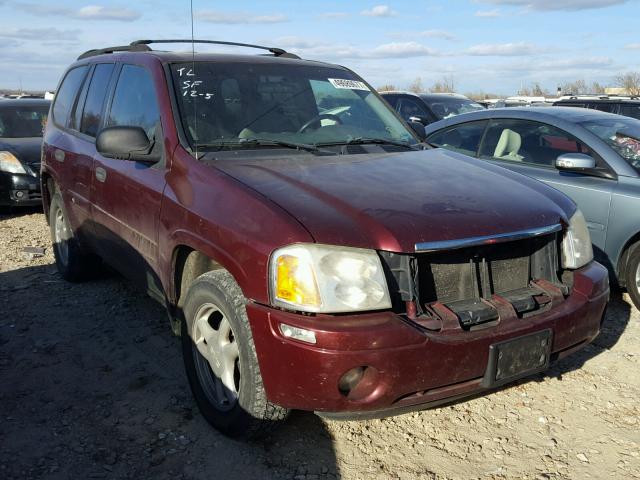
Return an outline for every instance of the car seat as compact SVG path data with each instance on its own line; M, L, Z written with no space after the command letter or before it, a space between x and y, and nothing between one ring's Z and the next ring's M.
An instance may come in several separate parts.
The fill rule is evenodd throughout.
M501 134L493 156L496 158L514 161L522 161L524 157L518 154L522 143L521 135L511 129L504 129Z

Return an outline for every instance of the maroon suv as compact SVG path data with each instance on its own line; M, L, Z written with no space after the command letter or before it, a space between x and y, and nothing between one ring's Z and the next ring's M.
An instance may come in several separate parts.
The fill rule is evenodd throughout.
M72 281L89 278L103 260L123 273L168 307L174 332L181 336L186 369L194 395L204 416L217 428L230 435L250 435L284 417L289 409L311 410L333 418L359 418L388 415L434 405L491 388L543 370L554 361L584 346L598 334L609 293L606 269L592 260L591 243L584 219L569 198L537 181L447 150L422 145L419 130L403 122L366 82L345 67L305 60L275 48L266 55L182 54L150 50L151 41L138 41L129 46L89 51L70 67L59 86L45 134L42 173L44 208L48 212L57 265L63 277Z

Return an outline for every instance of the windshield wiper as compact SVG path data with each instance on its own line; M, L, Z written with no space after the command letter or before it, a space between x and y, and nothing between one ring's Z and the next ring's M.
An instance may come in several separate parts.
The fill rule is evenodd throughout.
M318 144L319 145L355 145L370 144L391 145L408 148L409 149L414 150L417 148L413 145L409 144L403 142L385 139L377 138L362 137L358 137L342 142L337 142Z
M198 144L197 147L209 148L214 147L222 148L232 145L243 146L247 145L268 146L278 146L293 149L302 150L310 152L317 152L335 155L335 153L324 150L322 150L316 146L311 144L298 143L272 139L249 138L247 139L242 139L231 141L223 141L216 143Z

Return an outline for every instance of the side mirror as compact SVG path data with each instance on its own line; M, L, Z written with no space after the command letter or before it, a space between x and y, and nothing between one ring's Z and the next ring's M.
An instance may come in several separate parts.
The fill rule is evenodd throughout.
M127 126L115 126L102 129L96 138L96 148L99 153L105 157L110 158L154 163L159 160L154 156L150 155L153 145L141 127Z
M409 125L420 140L422 143L426 138L426 134L424 125L421 123L410 120L407 125Z
M556 168L560 170L575 171L590 170L596 168L596 163L593 157L580 153L566 153L557 157L555 164Z
M427 116L412 116L407 120L410 122L414 122L419 123L425 126L429 124L430 122Z

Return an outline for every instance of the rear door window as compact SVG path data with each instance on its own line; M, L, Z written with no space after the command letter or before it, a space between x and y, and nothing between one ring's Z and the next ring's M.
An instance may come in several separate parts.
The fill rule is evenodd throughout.
M92 137L96 137L102 120L102 115L104 102L112 72L114 68L114 64L98 64L95 68L91 79L81 119L80 127L80 131Z
M409 121L410 117L418 117L426 121L435 121L434 117L430 114L424 106L421 101L406 97L401 97L396 104L396 110L405 121Z
M152 77L149 71L144 67L133 65L124 65L119 76L106 126L138 126L144 129L149 139L154 139L155 130L160 120L159 108Z
M87 66L82 66L73 69L68 72L56 93L53 109L53 118L55 123L62 127L67 127L70 114L76 100L79 89L80 90L89 67Z
M469 122L457 125L435 133L426 139L427 143L435 146L444 148L472 156L476 156L486 126L489 121L483 120L481 121Z

